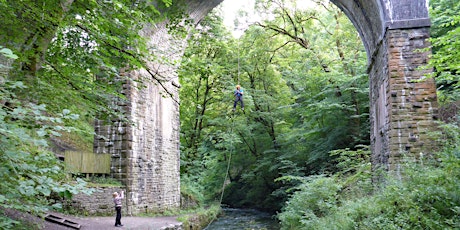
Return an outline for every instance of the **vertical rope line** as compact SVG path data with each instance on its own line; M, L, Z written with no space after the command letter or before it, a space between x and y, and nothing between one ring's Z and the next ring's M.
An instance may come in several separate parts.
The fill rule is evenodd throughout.
M238 65L237 69L238 71L237 78L237 82L238 86L240 83L239 78L240 80L240 40L238 37L237 44L237 51L238 55L237 53L238 57L237 55Z
M234 151L233 140L232 136L231 138L230 136L230 145L231 147L229 153L230 151L229 158L227 164L226 174L224 179L222 187L222 191L220 199L220 205L222 202L225 189L225 183L227 179L228 178L230 165L233 151ZM230 133L231 134L233 133L233 129L234 121L232 117L232 123L229 134Z
M233 142L233 138L230 139L230 144L231 146L229 150L230 154L227 163L226 173L223 181L222 188L222 192L220 197L219 204L220 206L222 203L223 197L225 190L225 183L229 175L229 170L231 162L232 154L234 150ZM229 134L232 134L233 132L234 120L231 116L232 122L231 126L229 130ZM214 217L207 225L204 229L205 230L216 220L216 217Z

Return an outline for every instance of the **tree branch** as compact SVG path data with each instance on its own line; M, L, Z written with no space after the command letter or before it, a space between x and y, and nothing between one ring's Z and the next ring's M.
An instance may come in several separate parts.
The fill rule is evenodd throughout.
M143 57L129 51L116 46L111 44L103 39L99 38L99 40L103 42L106 45L118 51L136 59L141 65L149 74L162 88L171 98L173 101L180 105L179 101L178 101L174 98L174 94L171 93L165 86L162 81L162 79L167 79L161 75L160 75L158 70L154 71L151 70L147 65L147 64L143 58ZM80 25L75 25L89 34L95 35L92 32ZM158 75L161 78L157 78Z

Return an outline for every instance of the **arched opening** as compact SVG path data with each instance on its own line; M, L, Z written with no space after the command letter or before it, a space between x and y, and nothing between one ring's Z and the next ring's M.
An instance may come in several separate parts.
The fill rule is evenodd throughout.
M202 185L208 187L203 193L209 197L221 195L225 183L223 202L233 206L259 208L277 212L286 198L283 183L276 180L284 175L307 176L335 170L335 157L329 151L344 149L368 151L369 141L369 102L366 52L361 39L346 15L331 3L318 4L314 3L305 7L290 5L296 2L277 2L258 5L258 10L265 11L269 19L252 21L241 37L232 37L222 26L221 19L213 13L202 21L197 31L192 34L179 71L181 86L181 151L183 186ZM244 88L244 112L239 106L233 111L233 90L238 83ZM252 19L244 17L251 12L242 12L239 22ZM364 154L362 159L370 162L369 155ZM202 181L213 181L212 185L208 184Z
M370 59L373 54L372 54L376 47L382 40L385 28L385 13L384 9L381 4L381 1L350 1L332 0L332 2L344 12L355 26L363 41L365 47L368 54L368 59Z
M41 100L51 99L74 103L67 95L69 88L76 96L83 92L91 95L90 102L102 100L102 104L115 107L116 114L97 126L94 145L84 146L110 156L110 174L127 186L127 202L128 214L153 210L159 212L180 206L179 109L177 75L177 62L182 56L185 45L187 32L222 0L182 0L184 9L173 8L170 13L186 13L187 18L179 23L185 30L171 32L168 21L151 21L158 11L147 14L152 5L143 1L137 2L147 9L133 12L132 8L117 4L122 12L107 10L112 1L68 2L64 4L34 4L27 2L4 1L5 14L5 32L0 36L5 44L16 46L18 52L27 55L20 64L27 80L38 86L53 82L58 94L43 92ZM324 122L339 124L335 128L352 128L357 126L345 126L349 120L329 118L338 115L336 111L357 111L335 101L354 91L351 86L345 91L335 78L327 78L335 69L327 59L319 56L325 49L313 47L304 37L294 36L292 43L308 48L309 53L301 53L295 48L289 49L290 55L269 56L264 48L275 42L283 42L265 34L260 30L254 29L243 39L245 45L255 44L258 50L239 49L239 45L220 43L211 47L234 47L220 58L230 66L227 78L234 84L236 75L236 56L242 56L243 87L249 87L248 106L254 108L249 114L229 115L212 121L211 126L220 125L229 129L221 132L219 138L206 138L210 150L225 150L229 153L237 152L235 143L247 146L247 155L239 155L241 164L231 170L245 170L246 156L257 160L254 169L261 167L279 177L277 170L321 170L303 167L292 167L293 158L301 155L285 156L287 147L298 147L289 150L304 150L306 138L316 135L323 137L332 136L329 143L340 139L325 127ZM427 137L436 115L436 92L432 81L424 81L424 75L431 71L418 68L426 63L429 51L419 52L429 47L427 42L429 25L426 0L334 0L335 4L349 17L360 34L366 48L370 91L369 114L371 126L370 137L373 166L398 172L401 157L422 155L429 151L430 141ZM210 75L227 70L215 66L210 62L202 62L198 74ZM47 63L44 71L49 74L45 80L33 78L38 72L45 56L60 64ZM12 84L10 88L19 88L25 98L34 100L33 88L48 92L48 88L32 87L25 91L21 84ZM292 132L294 122L311 128L312 132L301 131L280 140L280 133ZM316 71L317 82L295 81L303 72L297 70ZM308 103L305 94L318 85L314 96L328 103ZM117 96L121 93L126 100L118 100L106 95L100 96L97 89L113 90ZM140 35L148 40L139 53L132 53L127 50L137 46ZM90 37L90 32L104 49L96 57L89 55L97 46ZM14 59L16 55L2 45L1 54L9 59ZM327 144L309 145L308 151L326 150ZM109 74L111 80L88 86L104 74ZM282 28L263 23L260 27L282 32ZM239 176L243 179L259 178L257 173ZM64 37L53 37L57 31L61 35L71 35L72 44ZM302 56L300 63L290 60L289 56ZM294 89L299 97L288 97L288 91ZM134 64L136 70L125 70L126 63ZM257 184L271 185L272 180L259 180ZM281 102L293 100L292 106L285 107ZM322 112L309 122L318 107ZM14 120L22 115L11 109ZM225 101L224 96L206 98ZM58 41L57 47L49 48L52 41ZM227 109L223 109L210 107L214 113ZM117 112L123 113L128 120L122 120ZM18 149L13 141L8 141L13 149ZM230 155L221 154L222 159L230 159ZM48 132L40 131L38 136L46 136ZM130 19L122 23L116 17ZM266 134L263 139L255 140L262 133ZM302 60L313 59L307 66ZM153 58L142 59L153 52ZM39 116L33 119L41 126ZM172 4L168 0L155 3ZM98 87L112 84L114 88ZM85 57L86 63L81 62L79 57ZM54 109L59 112L62 102ZM291 76L288 82L281 77ZM209 57L222 55L214 52ZM70 113L66 108L61 115ZM288 120L279 122L280 116ZM300 159L314 166L309 160ZM141 16L145 21L137 23ZM67 59L66 53L75 59ZM59 65L64 68L65 72L59 70ZM198 127L204 123L194 122ZM40 20L36 20L36 15L41 15ZM197 56L189 55L192 61ZM92 27L81 27L82 23ZM114 20L118 29L114 30Z
M425 63L429 52L415 55L416 49L429 47L426 41L428 30L425 1L384 2L376 1L333 1L348 16L361 36L367 55L370 103L370 140L373 165L388 170L393 170L398 167L400 156L424 151L429 144L426 140L426 130L432 124L436 98L433 84L417 82L428 71L421 71L417 68ZM172 95L179 90L176 83L177 75L175 67L169 68L158 67L157 63L149 63L168 79L158 87L155 82L146 81L149 85L139 92L127 90L130 103L125 107L136 125L127 127L121 138L115 137L121 143L115 154L124 158L116 161L114 173L121 177L130 187L130 205L134 213L144 208L146 202L149 208L177 206L180 199L179 178L179 110L176 98L162 97L163 89L171 89ZM146 28L143 35L149 37L150 42L159 53L167 53L163 58L176 61L181 57L184 40L173 39L166 27L158 27ZM202 21L205 15L222 1L205 1L191 0L184 3L194 22ZM144 74L147 79L151 76L144 71L132 73L133 79L140 80ZM207 63L203 63L201 71L212 73L221 69L214 69ZM232 135L223 134L223 140L234 140ZM237 56L235 50L224 58L230 59ZM207 139L211 144L222 139ZM417 14L406 14L408 8ZM138 82L134 81L127 88L134 87ZM411 116L417 116L419 120L413 121ZM104 147L107 143L100 141L100 146ZM113 134L119 131L112 127ZM271 146L278 145L272 140ZM424 95L420 97L414 97L418 94ZM147 100L151 104L145 106Z
M400 3L376 1L331 1L336 5L347 15L360 35L367 54L367 72L369 76L369 113L371 125L370 141L372 153L372 161L375 168L381 167L387 170L395 170L398 166L398 160L401 155L408 154L427 148L429 144L418 141L426 137L426 132L416 127L420 123L414 123L407 119L407 112L414 114L425 113L413 108L420 108L425 111L431 111L428 102L436 104L434 99L427 100L426 107L415 102L410 101L408 91L419 91L419 87L428 90L432 90L434 85L416 85L412 80L421 78L428 72L416 71L417 67L426 63L427 53L422 54L418 60L412 60L417 48L427 47L426 39L428 35L427 30L426 5L412 2ZM248 145L248 153L257 157L262 155L255 150L262 148L257 145L265 142L261 140L252 142L243 138L258 132L238 133L244 137L240 140L224 131L219 138L210 138L209 146L225 143L229 145L219 150L230 152L234 151L234 142ZM281 152L285 150L273 136L268 135L272 147L266 150L267 155ZM245 69L248 80L244 83L259 96L254 83L261 83L260 79L254 78ZM269 25L259 24L260 27L289 36L288 32L282 28ZM267 112L260 109L261 103L256 102L257 99L249 99L249 105L257 108L256 112ZM425 10L409 15L405 14L404 7L414 10L418 7ZM269 164L272 168L280 168L276 158L272 158ZM298 45L308 47L308 43L297 36ZM255 120L259 119L260 123L270 124L266 118L253 116ZM252 58L262 60L261 54L254 52ZM268 125L267 133L280 131ZM432 123L432 112L423 118ZM200 74L213 74L213 71L219 71L210 67L209 72ZM203 124L203 112L201 115L197 124ZM242 44L248 43L256 47L256 38L253 44L246 40ZM229 129L233 130L235 118L233 118ZM259 186L267 182L260 181L253 184ZM269 48L270 40L266 38L265 45ZM296 140L305 143L302 135ZM282 158L287 162L292 163L289 158ZM243 55L249 47L243 47ZM315 65L324 67L320 61ZM253 173L252 177L257 178L257 173ZM248 178L240 175L238 179ZM327 68L323 68L323 72L328 72ZM226 143L226 138L233 141ZM228 55L236 55L236 51ZM244 125L246 129L251 127L248 125ZM236 196L235 200L243 198ZM201 112L205 106L201 105ZM289 17L285 17L287 22ZM232 66L236 66L235 61ZM304 159L307 163L309 159Z

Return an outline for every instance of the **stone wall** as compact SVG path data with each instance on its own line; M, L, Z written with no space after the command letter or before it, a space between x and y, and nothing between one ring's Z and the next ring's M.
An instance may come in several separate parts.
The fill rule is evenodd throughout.
M102 215L100 216L114 215L115 212L114 207L113 198L112 194L115 192L119 192L125 189L124 188L116 187L101 187L96 189L96 191L91 195L87 195L83 193L80 193L73 196L70 204L74 210L81 212L86 215ZM123 205L123 212L127 211L126 202L126 198Z
M97 134L95 138L94 150L96 154L111 154L111 177L120 180L127 188L127 214L134 214L147 211L152 212L161 212L166 210L179 208L180 202L179 147L179 106L177 102L177 89L171 82L166 82L167 90L176 96L170 98L163 88L159 87L157 82L151 79L144 78L141 72L128 73L130 77L123 86L123 93L128 98L128 102L118 101L117 105L126 113L129 122L124 122L116 119L107 121L97 120L95 124L95 130Z
M429 27L421 27L417 28L410 28L388 29L387 33L373 59L377 60L369 67L370 81L370 93L371 105L370 109L371 127L372 160L374 168L381 167L386 170L398 170L402 157L408 157L416 159L421 155L428 155L434 146L427 133L434 130L437 113L437 107L436 90L434 80L425 77L433 70L421 68L428 63L429 50L422 52L421 49L428 48Z
M374 171L378 168L388 169L389 145L390 144L388 134L388 130L390 129L389 122L389 103L388 105L389 97L388 64L388 44L387 40L382 40L373 53L373 56L370 58L371 62L368 68L369 78L369 91L370 105L369 109L370 117L370 138L372 157L372 164Z
M128 212L137 213L147 209L154 212L160 212L170 209L178 209L180 205L180 185L179 162L180 158L179 151L179 104L174 100L178 100L177 89L171 85L168 90L176 95L175 98L169 98L162 89L151 80L144 79L142 82L143 88L137 91L138 83L135 81L131 81L131 91L129 99L134 103L129 109L134 125L129 127L130 132L133 136L130 145L131 151L127 158L127 168L126 185L130 188L128 205L130 208ZM135 75L132 78L134 79L140 75Z
M162 212L169 209L180 209L180 177L179 100L178 95L179 83L177 73L177 65L186 47L186 37L172 33L167 21L154 25L147 26L139 33L148 39L149 49L152 53L152 60L147 61L144 69L121 74L127 77L123 85L122 93L126 96L127 101L114 100L114 106L119 107L122 112L126 114L129 122L123 122L116 118L103 121L98 119L95 124L96 134L94 148L96 154L110 154L112 158L111 163L111 176L121 181L127 187L127 214L134 214L146 211L153 212ZM188 13L193 21L197 22L221 1L193 1L186 1L184 12ZM179 23L178 26L187 31L189 25Z
M387 37L388 44L390 44L388 52L389 68L389 91L388 110L390 114L389 127L388 133L390 142L389 169L393 170L397 169L400 159L404 154L409 153L411 157L417 158L421 155L427 155L433 148L433 144L429 137L428 132L433 131L436 126L434 122L437 117L437 106L436 90L434 79L425 77L433 70L420 68L427 64L430 51L420 51L431 46L427 40L429 37L429 27L415 28L389 29Z
M5 78L7 77L8 73L11 68L12 62L13 64L14 59L7 58L1 54L0 55L0 84L4 84Z
M428 6L426 0L332 0L350 19L358 30L368 54L369 65L368 70L369 75L370 97L371 143L373 169L381 168L385 170L396 170L403 155L417 158L421 154L427 154L433 146L427 135L428 131L434 129L437 110L435 84L432 79L420 82L430 70L418 70L418 68L427 63L430 51L420 52L416 49L429 48L427 41L429 34L430 20L428 16Z

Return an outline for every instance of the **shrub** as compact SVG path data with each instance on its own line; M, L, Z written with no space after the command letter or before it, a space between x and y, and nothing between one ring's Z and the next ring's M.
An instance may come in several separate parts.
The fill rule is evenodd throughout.
M302 226L307 228L304 229L309 229L307 226L311 225L318 218L328 215L333 208L337 206L339 192L341 187L334 177L317 176L306 178L306 182L305 182L298 186L293 194L282 211L278 216L281 221L283 229L298 229ZM285 177L280 179L293 179Z
M460 128L454 125L442 125L444 139L443 150L427 159L421 159L417 162L411 161L402 161L399 176L388 175L383 186L370 194L368 184L370 174L364 166L365 162L359 164L347 163L348 167L355 165L355 169L360 168L365 170L352 170L344 168L330 177L320 176L301 178L302 183L288 201L278 217L281 221L282 229L460 229L460 223L460 141ZM355 154L349 154L350 149L345 151L339 151L342 156L346 155L355 156Z
M0 75L2 82L0 89L0 178L0 210L6 210L10 209L37 214L52 208L58 208L62 207L50 198L53 193L68 197L81 191L89 193L91 191L85 188L86 183L80 179L75 182L67 180L63 165L49 149L47 140L51 137L59 136L63 132L68 132L75 129L64 125L65 121L77 119L78 115L72 114L69 110L65 109L60 113L53 116L48 115L45 104L27 103L18 99L14 92L20 89L24 90L28 88L21 82L9 80ZM5 216L0 216L0 229L7 229L13 228L16 222ZM4 48L0 50L0 54L8 58L17 58L9 49Z

